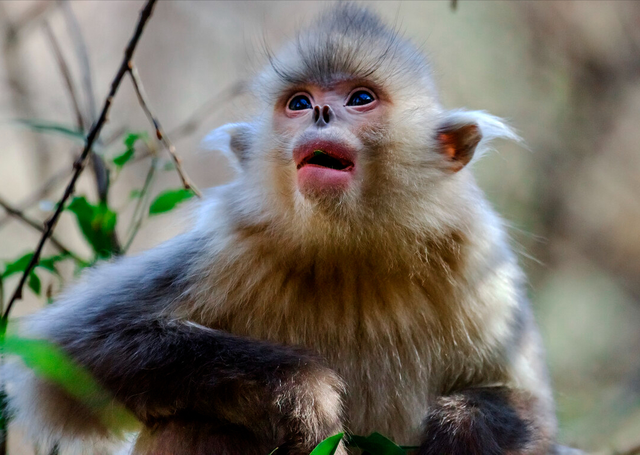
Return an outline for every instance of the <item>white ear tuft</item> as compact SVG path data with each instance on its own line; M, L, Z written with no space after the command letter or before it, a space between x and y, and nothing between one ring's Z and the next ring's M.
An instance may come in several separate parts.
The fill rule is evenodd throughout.
M476 149L474 156L474 161L486 152L491 149L491 141L498 138L502 138L518 142L522 142L521 137L509 126L500 118L483 111L476 111L455 110L446 113L446 123L452 125L460 126L470 124L476 124L480 130L482 137Z
M223 153L230 161L235 170L242 171L243 163L247 160L252 137L253 128L250 123L231 123L222 126L210 132L201 142L201 147L206 150L217 150Z

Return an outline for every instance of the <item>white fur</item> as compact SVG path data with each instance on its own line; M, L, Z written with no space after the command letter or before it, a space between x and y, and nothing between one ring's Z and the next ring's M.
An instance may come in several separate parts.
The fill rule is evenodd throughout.
M454 125L459 125L476 124L479 128L482 134L482 138L476 149L472 161L476 161L491 149L491 142L496 139L500 138L520 142L522 141L521 137L502 119L492 115L484 111L469 111L461 109L445 112L445 121Z
M211 151L218 151L222 152L236 171L242 172L239 156L237 154L231 147L231 140L233 135L238 133L239 130L243 130L253 127L248 123L230 123L219 127L217 129L213 130L202 140L200 145L203 149Z

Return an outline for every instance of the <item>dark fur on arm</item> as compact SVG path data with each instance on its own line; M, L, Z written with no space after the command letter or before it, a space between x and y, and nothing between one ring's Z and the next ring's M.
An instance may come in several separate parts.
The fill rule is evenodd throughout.
M426 417L423 442L418 453L422 455L491 455L514 454L530 455L537 454L544 455L550 451L550 441L539 433L537 419L543 418L537 410L536 399L525 392L514 390L507 387L479 387L463 390L437 399Z
M227 439L233 435L250 433L262 441L255 447L269 447L269 451L286 440L292 448L307 452L323 438L340 431L342 382L314 356L299 349L236 336L171 317L169 309L188 297L190 265L203 243L194 238L182 237L137 257L126 258L99 268L64 296L60 302L27 322L27 330L56 343L93 374L98 381L150 428L172 428L171 439L182 441L176 450L188 440L196 441L195 433L218 431Z

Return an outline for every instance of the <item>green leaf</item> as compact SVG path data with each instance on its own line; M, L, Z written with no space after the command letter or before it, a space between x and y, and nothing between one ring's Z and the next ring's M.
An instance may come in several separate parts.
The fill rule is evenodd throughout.
M72 361L56 346L44 340L22 338L15 336L7 335L4 341L4 348L7 353L19 356L29 368L33 370L38 376L56 383L73 396L84 401L93 399L101 390L99 386L87 372Z
M190 198L195 194L192 191L184 189L179 189L175 190L168 190L163 192L154 199L149 208L149 214L153 215L167 212L173 209L182 202Z
M70 257L70 255L66 253L60 253L62 254L41 258L37 266L43 268L56 275L60 275L55 265L56 263L64 260Z
M119 168L123 167L125 164L133 158L135 151L132 147L121 154L117 156L112 160L115 165Z
M24 338L9 334L4 338L4 349L6 353L20 357L27 367L33 370L36 375L57 385L89 408L97 412L100 419L109 428L117 427L116 431L133 425L137 420L125 409L114 402L112 396L99 385L88 371L77 364L57 346L45 340Z
M5 263L5 269L0 277L5 278L17 273L21 273L25 271L33 256L33 253L28 253L13 261L9 263Z
M28 285L29 287L36 295L40 295L41 291L41 282L35 271L31 271L29 275Z
M143 139L147 139L149 135L145 132L139 132L137 133L133 132L128 134L127 135L124 140L124 145L128 148L132 148L138 140Z
M85 137L84 133L76 128L53 122L40 120L22 119L18 119L17 122L35 131L42 132L46 132L60 134L84 141Z
M324 440L319 444L316 447L309 455L334 455L345 433L339 433Z
M118 155L112 159L113 164L118 168L121 168L134 157L135 151L135 143L139 140L148 138L147 132L140 132L138 133L129 133L124 137L123 143L125 146L125 151Z
M351 447L355 447L371 453L375 455L406 455L406 451L389 439L379 433L375 432L366 437L355 435L350 435L347 445Z
M75 214L79 226L85 238L92 247L97 256L101 258L108 258L118 251L114 239L114 233L117 220L117 214L108 208L105 204L93 205L88 202L84 196L75 197L67 207L68 210Z

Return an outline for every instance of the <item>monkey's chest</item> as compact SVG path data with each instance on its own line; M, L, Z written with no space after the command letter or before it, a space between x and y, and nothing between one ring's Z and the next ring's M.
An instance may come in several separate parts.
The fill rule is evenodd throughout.
M240 300L224 306L235 310L225 312L221 320L225 329L237 334L289 345L301 345L321 354L346 382L347 392L345 401L348 420L348 429L356 434L366 435L376 430L403 444L415 444L419 443L420 427L432 397L437 392L445 366L441 360L455 355L456 350L449 347L438 315L422 291L410 283L395 284L358 281L357 286L322 286L306 287L300 284L295 287L289 284L267 298L255 298L248 304Z

